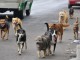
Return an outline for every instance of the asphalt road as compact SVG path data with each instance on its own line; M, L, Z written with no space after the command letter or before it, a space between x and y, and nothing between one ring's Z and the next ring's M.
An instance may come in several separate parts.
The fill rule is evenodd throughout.
M9 40L6 40L2 41L0 37L0 60L69 60L71 57L69 57L73 54L75 54L75 48L76 44L72 43L73 41L73 33L72 29L73 23L75 20L75 18L71 20L72 19L69 19L70 27L67 28L64 32L63 39L62 43L59 43L58 41L56 51L54 56L49 56L45 58L41 59L38 58L37 56L36 41L36 37L41 35L44 34L45 30L46 32L46 26L43 24L46 22L53 23L58 22L58 17L59 11L63 10L67 10L68 13L68 7L67 9L68 3L68 1L66 0L47 0L49 1L43 0L35 0L33 3L32 9L31 11L31 15L29 17L25 17L23 20L23 27L26 31L27 37L27 42L28 48L27 50L23 52L21 56L19 56L17 50L17 46L14 34L14 31L11 24L10 27L11 25L10 30ZM78 16L79 18L78 12L80 11L76 9L75 10L75 15L73 16L77 17ZM67 51L68 50L70 51Z

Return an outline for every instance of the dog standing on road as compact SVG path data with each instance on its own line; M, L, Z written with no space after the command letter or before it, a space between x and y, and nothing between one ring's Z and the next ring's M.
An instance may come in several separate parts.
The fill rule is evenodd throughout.
M59 13L59 23L65 24L63 23L68 23L68 15L66 11L65 10L60 12Z
M64 11L59 12L59 23L64 24L62 25L68 24L68 15L67 11L63 10ZM64 30L66 27L63 27Z
M74 13L74 9L71 7L69 10L69 15L72 20Z
M58 23L53 24L55 23L50 24L52 23L46 23L47 28L47 32L49 29L52 29L53 32L54 30L57 31L57 36L59 37L60 43L62 41L63 33L64 29L63 31L63 27L68 27L69 25L70 24L66 24L64 25L60 23L56 24Z
M14 29L14 30L16 34L16 31L22 27L22 23L21 19L16 17L17 18L12 18L12 25Z
M78 39L78 34L79 28L78 24L79 26L78 20L78 16L74 24L73 29L74 35L74 39Z
M6 36L6 40L8 40L9 32L9 30L10 26L8 22L7 23L5 19L0 19L0 27L1 33L1 37L4 41L4 37Z
M16 40L18 47L18 52L20 56L21 54L24 46L26 50L27 49L26 38L26 33L24 29L21 28L17 30L16 35Z

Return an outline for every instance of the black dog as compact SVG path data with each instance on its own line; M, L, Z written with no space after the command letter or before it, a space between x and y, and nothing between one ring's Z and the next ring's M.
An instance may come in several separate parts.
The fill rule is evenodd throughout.
M21 55L23 47L25 46L25 48L27 48L26 39L26 34L25 30L21 28L22 29L18 29L16 33L16 43L17 41L19 55Z
M74 13L74 9L72 8L70 8L69 13L71 20L73 17Z

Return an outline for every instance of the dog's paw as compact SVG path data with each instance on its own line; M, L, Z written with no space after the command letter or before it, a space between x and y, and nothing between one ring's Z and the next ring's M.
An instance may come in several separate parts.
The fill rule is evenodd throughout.
M62 41L59 41L59 43L62 43Z
M5 39L8 40L8 39L9 38Z

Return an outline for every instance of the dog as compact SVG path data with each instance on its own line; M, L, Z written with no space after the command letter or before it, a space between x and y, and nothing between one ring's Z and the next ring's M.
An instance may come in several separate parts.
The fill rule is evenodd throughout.
M78 24L79 26L78 18L78 16L74 24L73 29L74 35L74 39L78 39L78 34L79 28Z
M10 26L8 22L7 23L6 19L0 19L0 24L1 36L2 40L4 40L4 37L7 36L6 39L7 40L8 40L9 34L9 30ZM6 34L7 34L7 35L6 36Z
M67 24L68 22L68 15L66 11L65 10L60 12L59 13L59 23L63 24ZM65 27L64 28L65 30Z
M59 23L68 23L68 15L66 11L65 10L60 12L59 13Z
M36 40L37 50L39 51L37 51L39 59L41 56L44 58L45 56L50 54L51 53L50 48L50 39L49 35L46 35L46 33L41 36L38 36ZM43 54L42 56L41 54L41 50L43 53Z
M70 19L73 19L74 11L73 7L72 7L69 9L69 13Z
M22 23L21 19L16 17L17 18L12 18L12 25L15 32L16 34L16 31L22 27Z
M63 27L66 27L70 25L68 24L64 24L64 25L60 23L56 24L57 23L53 24L55 23L50 24L52 23L45 23L47 27L47 31L50 31L48 30L53 31L52 34L55 30L56 31L55 34L57 32L56 36L57 35L59 37L59 41L62 42L63 32L64 31Z
M24 46L26 50L27 48L26 37L26 33L24 29L21 28L17 30L16 35L16 40L18 47L18 52L20 56L21 54Z

